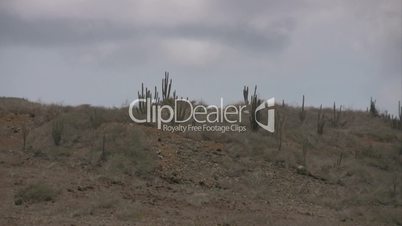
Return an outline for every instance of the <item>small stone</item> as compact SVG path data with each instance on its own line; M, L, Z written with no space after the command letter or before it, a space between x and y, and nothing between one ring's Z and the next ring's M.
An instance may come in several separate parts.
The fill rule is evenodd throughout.
M19 199L15 200L15 205L22 205L23 202L22 199Z

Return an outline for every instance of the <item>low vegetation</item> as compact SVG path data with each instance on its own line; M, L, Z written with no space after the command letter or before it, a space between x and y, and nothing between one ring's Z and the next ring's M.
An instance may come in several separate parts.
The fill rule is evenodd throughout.
M57 192L52 188L46 184L38 183L37 184L33 184L26 187L18 191L15 196L15 203L16 205L20 205L24 203L35 203L42 202L55 201L56 195L57 197Z

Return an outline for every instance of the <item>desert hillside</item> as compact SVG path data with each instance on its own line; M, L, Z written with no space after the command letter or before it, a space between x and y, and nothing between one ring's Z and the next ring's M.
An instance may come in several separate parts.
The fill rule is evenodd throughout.
M76 106L66 106L35 103L24 99L0 97L0 208L0 225L217 225L402 225L402 134L387 117L375 117L369 112L345 110L338 112L329 107L321 109L307 106L302 121L300 107L279 104L276 132L272 134L264 130L237 132L166 132L159 130L152 124L136 124L129 119L127 107L105 108L86 105ZM319 114L323 114L326 123L319 133ZM332 114L340 113L335 122ZM248 126L248 120L243 120L244 125Z

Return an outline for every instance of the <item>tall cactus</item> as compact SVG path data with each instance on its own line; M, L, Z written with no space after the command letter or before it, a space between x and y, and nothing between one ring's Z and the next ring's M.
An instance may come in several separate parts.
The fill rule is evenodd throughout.
M174 90L173 93L173 99L176 100L178 98L176 94L176 90Z
M169 72L165 72L165 76L162 80L162 101L165 101L169 99L170 98L170 94L172 82L172 79L169 80Z
M276 111L275 118L276 118L275 120L279 123L275 123L275 129L278 136L278 150L279 152L282 148L282 142L283 144L285 126L287 118L285 112L283 111ZM282 107L281 110L284 110L284 107Z
M155 104L159 104L160 103L160 99L158 89L157 91L157 86L155 86L154 91L154 102Z
M141 83L141 94L139 90L138 92L138 99L144 99L146 95L144 93L144 85L145 84ZM145 103L143 102L139 102L139 107L138 105L137 111L140 113L144 113L145 111Z
M249 90L248 86L244 86L243 93L244 101L245 105L248 105L249 103Z
M260 120L261 117L260 112L256 112L257 107L261 104L261 100L258 98L257 93L257 86L256 84L253 96L251 96L251 106L250 117L250 121L251 129L254 131L258 131L259 127L257 121L261 121Z
M372 97L370 100L370 108L369 110L372 116L377 117L379 116L378 111L376 107L376 100L372 100L374 99Z
M175 115L176 113L176 118L180 121L184 120L189 113L190 113L189 111L190 109L188 107L186 102L181 101L177 101L176 110ZM184 99L182 98L181 98L182 100ZM188 101L188 98L187 99Z
M401 101L398 101L398 114L397 121L399 121L395 124L397 124L397 128L402 129L402 112Z
M325 116L322 109L322 105L320 105L320 108L318 113L317 124L317 133L320 135L322 135L324 131L325 121Z
M152 94L150 90L147 90L149 89L145 87L145 93L144 90L144 85L142 82L141 90L141 94L138 90L138 99L144 99L145 101L145 102L143 101L139 102L139 105L137 109L137 112L141 114L146 114L147 112L147 104L152 105ZM151 109L152 111L152 108Z
M339 110L338 112L336 109L336 104L334 101L333 108L333 112L332 116L331 123L333 127L338 127L340 123L340 119L342 111L342 105L340 105Z
M305 106L305 97L303 94L302 101L301 111L299 113L299 118L301 122L304 122L306 117Z

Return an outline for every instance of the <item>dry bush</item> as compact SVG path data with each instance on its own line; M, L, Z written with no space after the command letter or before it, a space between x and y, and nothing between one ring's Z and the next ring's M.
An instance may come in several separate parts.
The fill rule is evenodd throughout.
M104 120L103 117L102 111L95 108L90 112L89 119L91 126L91 128L96 129L102 124Z
M26 187L18 191L16 195L15 196L15 205L19 205L23 203L34 203L50 201L55 201L56 195L57 197L57 192L47 185L42 183L36 183L38 184L33 184Z
M129 175L137 175L147 177L153 172L156 165L156 152L149 147L145 138L143 131L137 128L118 123L112 123L103 128L103 133L106 134L107 139L105 143L105 154L107 159L106 168L110 169L113 172L123 173ZM101 154L101 148L100 146L98 153Z

